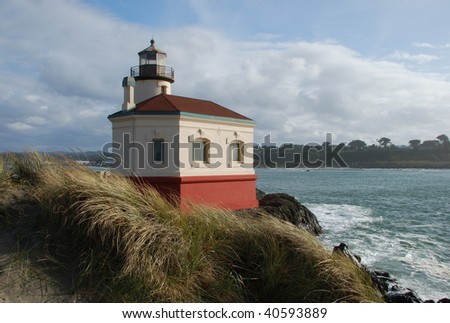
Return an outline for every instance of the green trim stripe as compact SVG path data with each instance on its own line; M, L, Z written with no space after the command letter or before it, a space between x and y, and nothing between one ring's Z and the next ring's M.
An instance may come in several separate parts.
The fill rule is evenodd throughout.
M178 115L182 116L199 118L213 120L219 120L235 122L249 124L256 125L256 122L252 120L248 120L240 119L225 117L201 114L184 112L174 111L162 111L140 112L136 112L131 110L131 111L124 112L120 111L108 116L108 119L120 117L124 116L139 115Z

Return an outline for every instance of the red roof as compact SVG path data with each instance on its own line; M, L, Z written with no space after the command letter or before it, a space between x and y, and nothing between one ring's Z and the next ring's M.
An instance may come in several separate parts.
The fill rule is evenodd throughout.
M251 119L215 103L211 101L197 99L179 96L164 94L160 94L137 104L135 109L131 111L140 113L151 112L153 113L158 112L181 112L229 118L247 120L251 121Z

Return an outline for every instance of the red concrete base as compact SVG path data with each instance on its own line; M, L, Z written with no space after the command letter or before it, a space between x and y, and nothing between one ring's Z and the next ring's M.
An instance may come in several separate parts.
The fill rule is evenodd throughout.
M179 199L182 209L192 203L199 203L233 210L258 207L258 202L256 198L256 175L222 175L220 176L197 176L175 177L143 177L133 178L134 181L152 185L165 195L171 195Z

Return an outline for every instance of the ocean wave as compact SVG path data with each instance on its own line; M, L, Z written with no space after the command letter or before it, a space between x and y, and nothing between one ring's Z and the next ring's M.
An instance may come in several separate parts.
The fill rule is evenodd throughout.
M420 270L431 276L442 279L446 280L450 280L450 264L439 261L436 256L429 252L427 256L419 252L409 252L398 260Z
M363 225L381 221L384 219L379 216L374 216L372 209L365 207L355 205L343 204L306 204L304 205L314 213L325 230L335 233L346 231L351 228Z

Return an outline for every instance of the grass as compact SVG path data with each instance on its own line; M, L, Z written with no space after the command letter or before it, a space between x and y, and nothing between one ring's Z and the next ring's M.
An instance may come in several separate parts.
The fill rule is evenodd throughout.
M383 297L372 284L370 275L345 258L327 251L316 238L304 230L263 213L250 215L194 205L186 212L182 213L175 203L169 203L150 187L134 185L129 179L116 175L102 177L80 166L66 163L57 163L37 154L14 160L14 170L19 170L22 188L32 192L31 202L39 207L39 226L36 232L43 240L45 265L62 271L71 277L78 291L85 299L98 302L381 302Z
M7 169L7 165L6 158L4 155L0 155L0 193L2 193L8 188L11 186L11 172Z

